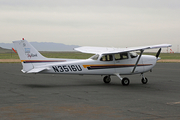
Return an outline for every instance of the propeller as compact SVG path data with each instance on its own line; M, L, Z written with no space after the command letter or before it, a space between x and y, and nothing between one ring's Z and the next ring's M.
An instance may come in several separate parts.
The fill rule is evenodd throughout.
M161 48L160 48L157 53L156 56L156 58L158 58L160 54L161 50Z

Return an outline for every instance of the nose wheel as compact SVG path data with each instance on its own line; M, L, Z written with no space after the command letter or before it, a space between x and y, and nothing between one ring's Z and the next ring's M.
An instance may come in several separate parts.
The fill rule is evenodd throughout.
M141 80L141 81L143 84L147 84L148 80L146 77L143 77Z
M148 80L146 77L144 77L143 73L141 73L142 79L141 80L142 84L147 84Z

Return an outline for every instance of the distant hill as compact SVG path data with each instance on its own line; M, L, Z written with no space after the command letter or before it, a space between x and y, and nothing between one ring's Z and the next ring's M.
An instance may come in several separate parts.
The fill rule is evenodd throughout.
M29 42L39 51L73 51L73 48L80 47L76 45L67 45L60 43L46 42ZM13 47L14 49L14 47L13 43L0 43L0 47L8 49L11 49Z
M0 53L9 53L13 51L11 49L7 49L0 47Z

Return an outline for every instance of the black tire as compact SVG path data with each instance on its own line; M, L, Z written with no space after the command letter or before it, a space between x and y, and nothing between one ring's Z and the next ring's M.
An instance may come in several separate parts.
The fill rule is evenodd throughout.
M130 81L129 79L125 77L126 78L121 79L123 80L121 81L122 85L127 86L129 85Z
M109 82L110 84L111 80L110 76L105 76L103 79L104 83L108 84Z
M141 81L143 84L147 84L148 80L146 77L144 78L142 78Z

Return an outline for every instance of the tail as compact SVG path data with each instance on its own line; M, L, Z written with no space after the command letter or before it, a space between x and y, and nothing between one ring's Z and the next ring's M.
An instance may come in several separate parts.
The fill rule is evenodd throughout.
M18 41L13 41L14 44L20 59L23 66L22 72L26 73L28 71L32 70L35 66L35 64L34 63L41 60L45 60L47 58L45 57L38 52L28 41L24 40L20 40Z

